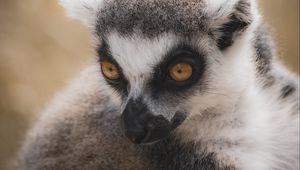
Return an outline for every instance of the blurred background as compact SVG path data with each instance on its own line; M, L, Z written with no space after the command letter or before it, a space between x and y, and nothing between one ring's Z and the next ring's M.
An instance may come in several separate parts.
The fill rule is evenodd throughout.
M30 126L36 116L43 108L52 96L66 84L93 56L93 52L89 35L88 30L78 22L67 19L64 15L63 9L59 6L55 0L0 0L0 110L0 170L12 169L7 166L14 157L17 150L21 144L25 132ZM284 63L293 71L299 74L299 0L260 0L260 8L267 22L272 26L273 32L279 48L279 53Z

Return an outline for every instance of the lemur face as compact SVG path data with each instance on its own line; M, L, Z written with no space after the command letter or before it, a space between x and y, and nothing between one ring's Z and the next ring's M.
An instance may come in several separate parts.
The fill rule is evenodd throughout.
M63 4L69 9L71 15L88 15L84 17L78 17L92 28L99 42L98 53L103 79L110 87L118 93L122 108L122 126L127 137L133 142L137 144L154 142L167 136L187 119L210 107L219 104L219 100L227 100L223 97L239 89L228 90L232 87L231 83L239 84L239 82L230 82L236 79L232 77L237 71L234 66L243 64L243 57L229 56L225 55L232 47L237 36L243 33L251 23L250 0L220 0L216 1L208 0L168 1L156 0L149 1L121 0L104 1L90 0L78 0L77 4L68 0L62 0ZM241 46L238 53L244 52Z
M201 43L186 37L181 37L171 34L166 34L151 38L145 38L140 35L132 35L129 37L124 37L117 33L110 33L105 39L99 49L100 64L102 69L102 73L108 84L122 96L122 101L125 106L122 116L122 120L126 135L135 143L139 143L152 142L168 135L174 129L183 122L190 112L187 108L186 104L193 95L201 92L201 87L205 85L206 58L208 53L207 49L200 46L210 42L205 40L205 35L201 35Z

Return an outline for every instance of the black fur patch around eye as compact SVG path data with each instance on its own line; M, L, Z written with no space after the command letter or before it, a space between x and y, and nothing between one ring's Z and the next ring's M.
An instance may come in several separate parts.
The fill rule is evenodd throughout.
M104 76L103 76L106 80L109 85L114 89L124 98L128 96L128 86L130 85L128 80L125 78L121 68L115 60L111 54L110 51L109 47L104 38L102 41L102 43L100 47L99 47L97 51L100 63L105 60L108 60L115 64L120 72L120 78L119 78L116 80L112 80L108 79Z
M169 93L175 94L191 88L194 85L200 80L205 70L206 63L203 54L201 54L188 45L182 44L175 47L167 54L165 58L158 66L154 68L155 72L152 79L149 84L153 97L160 95L166 92L171 92ZM192 76L187 80L182 82L178 82L174 80L170 77L169 72L170 67L177 63L187 63L191 65L193 69Z

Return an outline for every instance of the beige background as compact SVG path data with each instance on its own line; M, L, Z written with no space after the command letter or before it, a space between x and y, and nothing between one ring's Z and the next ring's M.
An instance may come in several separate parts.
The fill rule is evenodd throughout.
M0 0L0 109L0 170L5 169L6 164L14 157L16 149L20 146L25 130L27 129L37 113L44 107L46 102L54 95L56 91L62 88L70 78L76 74L83 65L91 58L93 51L90 47L89 35L87 31L79 22L67 20L64 16L62 8L58 6L55 0ZM275 29L273 31L276 36L277 43L280 48L279 52L284 62L294 71L299 73L299 0L261 0L260 4L264 15L269 24Z

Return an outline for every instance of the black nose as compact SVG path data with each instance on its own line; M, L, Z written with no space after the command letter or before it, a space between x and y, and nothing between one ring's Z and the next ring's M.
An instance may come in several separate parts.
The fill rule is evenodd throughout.
M149 143L158 140L167 136L170 134L171 128L170 122L162 116L161 115L157 116L153 114L148 110L146 105L142 102L139 99L138 101L130 100L127 105L123 113L122 114L122 125L126 136L134 143L138 144L145 143Z

